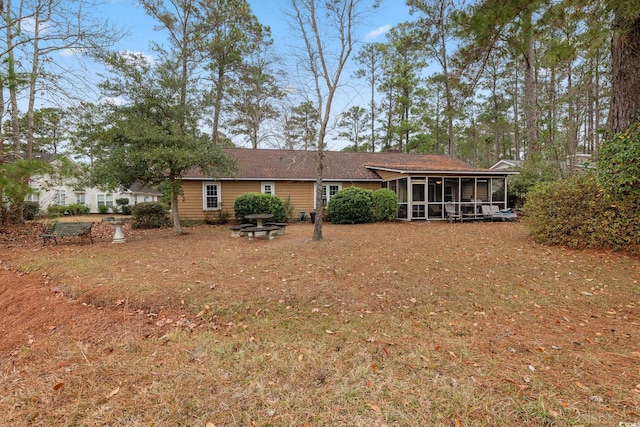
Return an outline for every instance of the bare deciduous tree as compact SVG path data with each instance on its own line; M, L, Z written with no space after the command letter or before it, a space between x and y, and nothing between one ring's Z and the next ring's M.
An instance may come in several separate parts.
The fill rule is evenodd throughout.
M304 71L311 77L311 84L320 121L320 128L318 136L317 149L316 207L318 214L316 215L312 240L317 241L322 240L323 176L325 141L329 127L332 104L340 83L342 73L355 45L355 31L364 13L372 7L377 7L377 1L357 0L335 0L326 2L313 0L291 0L291 16L299 36L304 43L305 51Z

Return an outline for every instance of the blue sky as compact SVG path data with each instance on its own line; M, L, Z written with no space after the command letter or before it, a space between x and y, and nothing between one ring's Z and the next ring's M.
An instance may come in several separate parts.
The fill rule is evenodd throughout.
M105 7L105 15L113 24L130 29L132 36L128 39L122 42L123 49L144 51L148 49L149 41L159 34L152 29L155 23L153 19L147 16L142 7L138 6L136 0L111 0ZM373 41L384 41L384 35L389 28L399 23L410 19L408 8L403 0L383 0L379 8L372 11L369 21L362 26L362 40ZM275 45L280 46L286 45L291 39L288 19L283 12L289 4L289 0L249 0L253 11L261 23L271 27Z
M105 15L113 25L126 28L132 35L118 44L117 49L145 53L150 53L149 47L152 40L160 42L164 34L153 29L156 22L144 12L143 8L134 0L113 0L105 6ZM271 27L275 53L285 58L291 60L292 45L299 41L296 34L292 34L290 19L282 11L289 6L289 0L249 0L253 11L261 23ZM386 33L392 26L411 19L408 8L403 0L382 0L380 7L371 11L366 22L359 26L358 36L359 42L384 42ZM369 88L364 87L364 82L359 82L352 77L354 68L345 70L342 76L342 91L338 93L333 108L334 117L355 105L364 106L368 105ZM342 148L340 142L336 142L330 149L337 149ZM353 56L358 52L357 47Z

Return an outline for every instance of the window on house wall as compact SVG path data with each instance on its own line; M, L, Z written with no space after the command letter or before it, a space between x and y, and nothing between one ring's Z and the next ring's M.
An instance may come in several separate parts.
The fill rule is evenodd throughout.
M32 194L28 194L25 198L25 201L30 202L34 202L39 203L39 194L37 193L30 193Z
M272 182L262 182L261 185L261 192L264 194L268 194L275 195L275 184Z
M82 193L78 194L76 194L76 204L85 205L86 203L86 194Z
M328 204L332 196L334 195L342 189L342 185L341 183L338 183L334 184L323 184L322 189L322 202L324 207L328 206Z
M59 190L55 190L53 204L63 206L67 205L66 204L66 192L67 191L58 189Z
M112 207L114 206L113 201L113 194L109 193L101 193L97 195L97 201L98 207L103 206Z
M220 190L220 185L217 183L203 183L203 210L216 210L221 209Z

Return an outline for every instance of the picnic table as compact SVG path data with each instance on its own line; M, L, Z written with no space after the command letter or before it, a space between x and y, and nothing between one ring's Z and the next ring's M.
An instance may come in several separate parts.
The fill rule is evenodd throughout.
M261 228L263 227L263 220L273 218L274 214L253 214L249 215L244 216L246 219L255 220L257 221L256 227Z

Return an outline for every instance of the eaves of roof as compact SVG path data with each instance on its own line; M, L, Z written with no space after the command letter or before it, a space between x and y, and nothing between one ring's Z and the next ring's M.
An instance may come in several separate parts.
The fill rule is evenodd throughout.
M443 169L439 170L435 169L426 169L422 170L418 168L407 168L372 166L367 165L366 167L375 170L399 173L399 174L416 175L416 174L421 175L425 174L432 175L454 175L458 176L463 175L471 175L475 176L484 175L516 175L519 173L515 171L497 170L475 169Z

